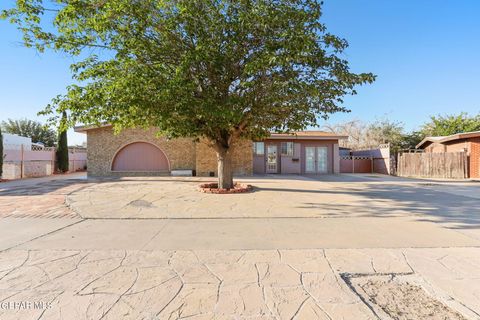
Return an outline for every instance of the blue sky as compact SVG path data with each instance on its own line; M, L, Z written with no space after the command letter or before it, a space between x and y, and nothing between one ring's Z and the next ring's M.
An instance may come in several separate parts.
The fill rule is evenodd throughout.
M345 98L345 105L351 109L352 113L332 115L329 122L333 123L355 119L370 121L384 116L404 123L407 130L414 129L429 119L429 115L468 112L472 114L480 113L480 0L467 0L325 0L323 20L330 32L347 39L350 44L345 56L350 62L354 72L374 72L378 77L374 84L358 88L358 95ZM14 27L3 21L0 25L0 120L23 117L44 120L36 115L54 96L63 92L71 80L69 65L73 60L68 57L50 52L39 54L18 44L21 35ZM84 140L84 135L69 133L70 143L78 143Z

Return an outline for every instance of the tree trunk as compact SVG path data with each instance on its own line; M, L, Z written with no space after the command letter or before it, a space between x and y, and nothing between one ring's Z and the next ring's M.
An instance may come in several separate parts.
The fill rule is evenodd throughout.
M217 151L218 171L218 188L226 189L230 189L234 186L233 182L232 161L230 151L229 149L221 149Z

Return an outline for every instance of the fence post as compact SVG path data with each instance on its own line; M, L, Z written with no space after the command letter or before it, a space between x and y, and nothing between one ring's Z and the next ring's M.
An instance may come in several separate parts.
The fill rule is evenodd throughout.
M397 167L397 175L399 176L403 176L402 172L403 168L402 169L403 163L403 153L399 155Z
M352 173L355 173L355 156L352 156Z
M21 144L21 156L20 171L21 171L20 178L23 179L24 175L24 144Z
M373 175L374 171L374 158L372 157L370 157L371 163L371 172Z
M53 175L55 172L55 156L56 158L55 148L53 147L49 150L51 150L51 155L52 153L51 160L51 174Z
M401 176L401 161L402 153L399 153L397 157L397 163L395 164L396 166L396 174L397 176Z
M75 166L75 148L73 148L72 151L72 164L73 170L68 170L70 171L76 172L74 171L76 171Z

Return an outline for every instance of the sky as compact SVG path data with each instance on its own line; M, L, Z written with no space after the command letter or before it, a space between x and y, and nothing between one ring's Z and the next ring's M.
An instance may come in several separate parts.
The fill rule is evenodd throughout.
M431 115L465 112L476 114L480 112L480 0L325 0L322 20L326 25L329 32L346 39L350 45L344 55L354 72L372 72L378 76L374 84L358 87L358 95L345 98L345 104L352 112L331 115L328 123L335 123L358 119L365 121L372 121L386 117L404 123L407 131L413 130L428 120ZM40 54L19 44L21 36L15 27L4 21L0 21L0 120L26 118L45 121L45 117L37 117L37 112L41 110L57 95L65 92L66 86L72 83L69 65L75 60L64 55L51 52ZM69 144L81 144L85 139L84 135L69 131ZM0 9L7 7L10 0L1 2Z

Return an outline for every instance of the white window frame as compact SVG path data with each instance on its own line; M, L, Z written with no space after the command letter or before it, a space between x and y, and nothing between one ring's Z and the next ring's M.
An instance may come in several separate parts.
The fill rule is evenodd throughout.
M294 142L282 142L281 145L281 154L282 156L286 156L293 157L294 155ZM285 148L286 152L284 152L284 146L286 146Z
M265 146L264 142L253 142L253 151L254 155L259 156L263 156L265 153ZM263 152L259 153L259 148ZM257 146L262 145L262 147L260 148L259 147Z

